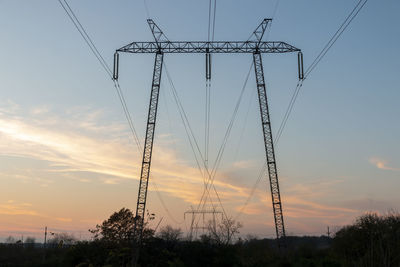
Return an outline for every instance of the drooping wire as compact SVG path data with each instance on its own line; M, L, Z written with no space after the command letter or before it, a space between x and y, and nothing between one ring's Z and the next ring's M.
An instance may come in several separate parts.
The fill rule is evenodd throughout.
M209 188L206 189L206 180L210 178L209 165L209 151L210 131L211 109L211 67L211 54L207 53L206 56L206 64L205 103L205 116L204 139L204 166L205 170L203 173L203 179L206 195L204 199L204 206L206 203L208 198L212 204L212 199ZM214 0L214 5L212 1L213 0L209 0L208 11L208 28L207 39L209 43L212 37L212 41L214 40L215 32L216 3L216 0ZM214 191L220 203L223 210L224 210L220 199L217 191L214 185L213 186ZM192 213L192 220L195 220L196 213ZM196 230L197 228L198 221L196 224Z
M291 113L302 86L305 78L307 78L317 65L322 59L333 45L348 26L361 10L364 6L368 0L360 0L353 9L342 24L329 41L314 60L312 64L306 69L305 76L303 80L299 80L294 91L292 96L290 100L286 111L276 135L275 141L275 145L277 145ZM243 212L245 208L248 204L255 191L256 190L252 190L249 196L239 212L236 216L237 219ZM263 166L259 174L263 174L266 167L266 162L264 162ZM262 176L259 176L253 188L257 185ZM278 5L279 0L277 0ZM274 15L276 12L274 10Z
M268 23L266 31L267 31L266 34L265 40L268 40L269 38L270 33L272 28L272 24L274 21L274 19L275 17L279 6L280 0L277 0L275 3L274 9L271 17L272 20Z
M293 107L296 101L304 81L311 73L331 48L354 19L359 13L368 1L369 0L359 0L359 1L338 29L316 57L311 64L306 70L304 74L304 79L298 82L288 106L277 133L276 138L275 144L277 144L287 123L287 121L293 109Z
M179 225L183 223L184 221L185 220L179 221L178 222L170 212L167 206L162 197L159 189L157 184L154 180L154 176L153 179L150 179L151 182L155 188L156 194L157 194L160 201L164 209L167 213L167 214L170 218L173 221L177 224Z
M259 172L258 178L257 179L253 186L251 191L242 207L241 208L238 212L235 217L236 221L244 211L249 203L255 192L257 187L261 180L265 175L265 171L267 167L267 161L265 160ZM272 28L272 24L274 20L279 6L280 0L276 0L274 8L273 13L271 17L272 20L268 23L266 31L266 35L265 39L268 40ZM249 105L245 119L245 123L244 124L239 142L238 149L241 142L242 136L244 132L244 127L246 123L248 114L250 107ZM238 150L237 148L236 155Z
M141 146L140 141L137 134L130 114L127 106L123 92L120 85L118 81L113 79L113 75L111 69L106 62L87 32L84 28L75 14L72 9L65 0L65 5L59 0L58 0L60 4L84 40L107 74L112 80L123 109L126 118L134 140L137 146L139 153L141 153ZM161 203L167 214L175 223L180 224L172 215L169 211L163 199L161 194L158 189L156 182L152 182L155 187L156 192L159 199ZM148 9L146 8L148 15Z
M216 11L217 3L216 5L217 0L214 0L214 4L213 17L212 37L212 41L214 41L215 33L215 29L216 15Z
M150 14L147 2L147 0L143 0L144 5L146 14L147 15L147 19L151 18L150 17Z
M198 205L198 210L203 205L204 208L203 200L208 189L213 183L222 158L224 153L225 148L231 132L234 122L236 118L239 107L249 78L251 70L253 66L253 61L252 63L247 74L244 84L242 88L236 104L231 118L223 139L223 141L219 149L216 160L214 164L210 175L207 181L206 186L203 192L202 196ZM227 218L225 213L224 211L225 218ZM218 198L219 200L219 195Z
M242 143L245 131L246 127L247 129L247 124L249 113L255 98L256 90L252 90L250 98L248 104L247 110L245 116L240 135L239 140L237 143L237 146L234 154L234 158L233 162L235 162L237 158L241 144Z
M182 121L191 149L195 158L196 164L198 168L201 175L203 176L205 172L209 172L205 167L205 160L202 154L196 138L193 131L188 119L186 112L182 104L175 86L167 66L165 62L163 62L164 66L167 76L168 82L169 82L173 97ZM204 172L203 170L204 167Z
M351 12L346 18L339 28L325 46L307 69L304 75L306 79L309 75L322 59L326 54L329 50L335 43L341 35L346 29L358 14L365 5L366 4L368 0L360 0L356 5Z
M112 80L123 109L126 118L130 129L133 136L134 142L136 143L139 152L141 151L140 146L140 142L133 123L131 116L127 107L123 92L118 82L112 79L113 75L111 69L108 65L104 58L101 54L91 38L83 26L66 0L58 0L58 1L65 12L88 46L93 54L95 56L102 67L107 74Z
M278 130L276 136L275 141L275 145L277 145L279 141L283 131L286 125L288 119L294 106L295 102L296 101L301 88L303 83L303 80L299 80L294 91L287 108L285 113Z
M212 10L211 12L212 8L212 0L209 0L208 16L208 41L210 41L211 24L211 16Z
M245 202L242 206L238 212L235 217L235 221L236 220L243 214L243 212L249 203L254 194L256 190L258 185L263 177L265 176L265 173L267 166L264 162L263 166L260 171L258 177L251 190Z

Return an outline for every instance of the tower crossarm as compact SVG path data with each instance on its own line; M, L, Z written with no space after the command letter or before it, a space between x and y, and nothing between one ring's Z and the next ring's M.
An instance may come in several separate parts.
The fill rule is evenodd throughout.
M160 51L163 53L252 53L256 52L263 53L280 53L299 52L300 49L281 41L263 41L259 42L251 41L215 41L211 42L201 41L163 41L161 42L133 42L118 49L117 52L138 53L156 53Z

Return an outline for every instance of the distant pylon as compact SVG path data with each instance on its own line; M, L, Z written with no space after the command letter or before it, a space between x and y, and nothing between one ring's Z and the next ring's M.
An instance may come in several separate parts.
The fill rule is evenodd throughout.
M192 215L191 219L191 223L190 230L188 235L188 239L191 240L198 237L197 236L198 230L203 230L203 235L205 231L207 231L210 226L210 221L213 228L214 229L216 229L216 214L220 214L222 220L222 212L215 209L215 207L208 209L206 208L202 210L197 210L192 207L191 206L191 210L184 212L184 219L186 218L186 214L190 214ZM201 223L199 227L199 222L196 222L195 218L196 218L195 214L199 214L201 215L199 219L200 222L201 219ZM206 216L207 214L211 214L211 218L207 218Z

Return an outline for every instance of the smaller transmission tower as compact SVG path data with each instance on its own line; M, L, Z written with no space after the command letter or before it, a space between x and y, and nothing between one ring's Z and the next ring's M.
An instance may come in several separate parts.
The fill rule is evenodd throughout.
M198 230L202 230L204 235L205 231L209 230L209 227L213 227L214 231L216 228L217 223L216 225L217 220L216 215L220 215L222 221L223 217L223 213L222 212L215 209L214 207L209 209L198 210L191 207L191 210L184 212L184 219L186 219L186 214L191 214L191 223L190 230L188 238L191 240L197 237ZM200 225L199 227L199 222L195 221L196 216L194 215L200 215L200 216L202 220ZM207 216L207 215L211 215L212 216Z

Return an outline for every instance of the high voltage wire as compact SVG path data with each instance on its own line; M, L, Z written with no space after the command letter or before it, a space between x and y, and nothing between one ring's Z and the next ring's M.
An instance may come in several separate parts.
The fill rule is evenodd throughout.
M119 83L117 80L112 79L113 77L111 69L108 65L92 40L67 2L64 0L65 6L61 0L58 0L60 4L88 46L100 64L107 74L112 80L123 109L126 118L128 123L135 142L137 146L139 153L141 153L141 144L133 124L133 122L128 109L123 92ZM168 215L175 223L180 224L172 215L168 209L158 189L158 187L155 181L151 181L155 187L155 190L163 208L164 208ZM147 13L148 13L147 4L146 6Z
M207 84L206 98L209 102L206 102L206 146L204 158L201 152L196 138L190 125L187 116L174 85L165 62L164 61L164 66L166 70L167 77L171 87L173 96L176 104L187 136L193 153L195 157L196 164L200 172L203 177L211 177L211 174L208 169L208 146L209 140L210 104L210 90L211 84ZM209 19L208 34L208 38L212 37L212 40L214 40L215 32L216 10L216 0L214 0L214 7L213 12L211 10L211 0L210 0L209 11ZM214 185L212 184L213 189L216 195L220 205L226 218L228 218L226 214L218 193ZM150 14L146 0L144 0L144 4L146 11L147 16L150 17ZM214 207L211 196L209 191L210 189L208 187L206 191L212 205ZM204 168L204 173L201 167L200 160L203 164ZM211 19L211 12L213 13L212 20ZM211 29L211 20L212 22L212 32ZM197 153L195 152L197 149ZM205 184L206 186L206 179Z
M216 14L216 8L217 4L216 6L217 1L215 0L214 0L214 4L213 17L213 22L212 37L212 41L214 41L215 32L215 28Z
M316 66L322 59L329 50L334 44L340 36L343 33L353 20L358 14L367 2L369 0L360 0L353 9L342 24L318 55L307 69L305 72L305 79L309 75Z
M123 109L126 118L138 149L139 153L141 152L140 146L140 142L132 120L131 116L127 107L124 95L122 90L118 82L118 81L112 79L113 77L111 69L108 65L104 58L99 51L91 38L83 26L66 0L63 1L59 0L58 1L73 24L80 34L83 39L90 49L94 56L95 56L102 67L107 74L112 80Z
M211 109L211 77L207 72L206 77L205 104L205 122L204 145L204 149L205 167L208 171L203 173L204 187L206 187L207 183L207 179L210 174L208 170L209 168L209 151L210 131ZM208 17L208 28L207 39L209 42L211 38L212 42L214 40L215 30L216 3L216 0L214 0L214 5L212 5L213 1L209 0ZM213 207L212 198L210 194L210 191L205 188L207 195L204 199L204 203L203 208L206 203L208 197ZM211 66L211 62L206 61L206 71L210 72L209 66ZM215 192L220 203L219 195L214 185L213 187ZM211 60L211 55L206 55L207 60ZM195 217L195 214L191 215ZM213 13L213 18L211 17Z
M266 161L265 161L259 172L259 174L256 181L253 186L246 200L241 208L238 212L235 217L235 220L238 219L243 212L246 208L254 194L258 185L263 177L264 177L266 168L267 168ZM268 40L271 30L272 26L272 22L273 22L277 12L279 6L280 0L276 0L273 12L271 19L272 19L270 23L268 23L266 31L266 35L265 40ZM251 101L250 100L248 109L245 118L245 122L243 126L241 135L238 144L238 149L242 139L242 138L247 120L248 115L249 113ZM236 153L236 155L238 150L237 148ZM253 96L254 94L255 90L254 92L253 90Z
M205 159L203 157L201 152L197 141L194 135L193 131L191 127L185 111L179 97L165 62L163 62L166 72L168 80L169 81L173 96L179 112L188 140L195 158L196 163L201 175L203 176L206 171L208 176L210 175L207 168L206 167ZM204 172L203 173L201 166L200 161L200 159L203 164L204 168ZM198 159L197 153L199 154L199 158ZM220 205L222 206L222 204L220 201ZM216 191L215 186L214 189Z
M235 120L237 115L238 110L247 84L251 70L253 66L253 61L250 66L249 70L245 79L245 81L236 104L231 118L228 127L224 136L223 141L220 148L219 149L216 160L213 167L211 174L208 180L207 181L205 190L203 192L198 208L200 208L203 199L206 191L209 186L213 185L213 183L215 179L216 173L218 169L228 140ZM218 199L219 199L218 193L216 192ZM225 212L225 218L227 218ZM202 207L204 207L204 203Z
M205 175L205 172L203 173L199 160L195 151L197 149L200 158L204 166L204 170L208 172L208 168L206 168L206 161L201 152L197 141L195 137L192 129L189 123L186 113L180 100L171 77L168 70L167 66L165 62L163 62L166 72L168 80L170 84L171 90L181 118L187 136L193 153L194 154L196 163L200 173L202 176ZM148 18L150 18L150 12L146 0L143 0L146 12ZM213 188L219 200L220 204L223 210L222 203L219 198L218 193L214 185L213 184ZM208 195L210 199L211 205L214 207L210 194L208 189ZM169 216L175 221L177 221L170 214L166 208L166 210ZM160 194L156 194L159 196L161 202L163 202ZM210 96L208 94L208 99Z
M263 164L263 166L260 171L258 177L251 190L250 193L247 198L245 202L241 208L238 212L235 217L235 220L237 220L243 212L249 203L256 190L259 183L263 177L264 177L265 173L267 167L266 164Z
M160 193L156 182L153 179L155 178L151 179L150 180L155 187L156 190L155 190L163 207L167 213L167 214L172 220L173 221L177 224L181 224L185 221L184 220L179 222L172 215L167 207L167 206L162 197Z
M331 48L354 19L369 0L359 0L359 1L338 29L316 57L311 64L306 70L304 74L304 80L299 80L299 81L295 89L279 128L277 134L275 143L278 143L284 129L286 125L288 119L293 109L293 107L296 101L304 81L311 73Z
M146 13L148 20L150 18L149 7L148 9L147 1L145 0L143 0L144 5Z
M292 111L304 81L310 74L315 68L346 29L358 14L365 5L368 0L359 0L359 1L335 33L330 39L310 65L306 70L304 76L304 80L299 80L294 91L282 120L275 139L275 145L277 145L279 141L283 131L287 123L289 117ZM245 208L248 204L251 198L255 192L255 188L260 181L266 167L266 162L265 162L255 183L248 198L246 200L244 205L239 212L236 217L237 218L242 214ZM279 0L277 0L276 8L277 7ZM274 15L276 12L275 8Z

